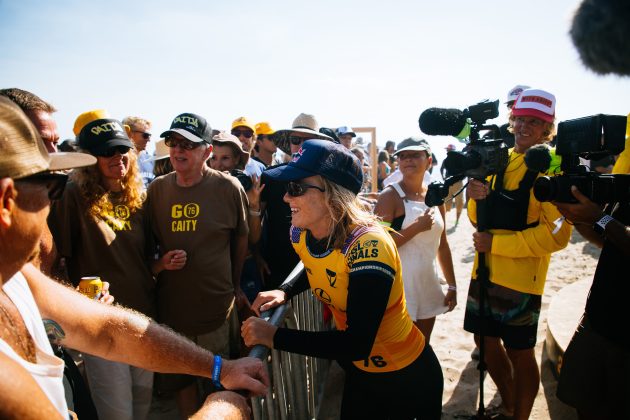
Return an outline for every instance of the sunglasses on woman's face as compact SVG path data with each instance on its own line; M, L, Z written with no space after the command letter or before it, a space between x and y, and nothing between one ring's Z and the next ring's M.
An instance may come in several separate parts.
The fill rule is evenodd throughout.
M252 138L253 136L253 132L249 130L233 130L232 129L231 134L237 137L243 136L247 138Z
M298 197L304 195L310 187L311 188L316 189L322 192L326 191L321 187L309 184L294 182L288 182L286 186L286 190L290 197Z
M106 151L96 155L96 156L103 157L107 157L109 158L115 156L118 152L122 155L126 154L130 149L130 147L124 146L117 146L107 149Z
M68 174L50 173L41 173L18 179L17 181L41 184L44 184L48 192L48 196L49 200L57 200L62 197L68 178Z
M191 150L201 146L202 142L193 142L189 140L183 140L175 139L171 137L165 137L165 145L170 148L179 147L186 150Z

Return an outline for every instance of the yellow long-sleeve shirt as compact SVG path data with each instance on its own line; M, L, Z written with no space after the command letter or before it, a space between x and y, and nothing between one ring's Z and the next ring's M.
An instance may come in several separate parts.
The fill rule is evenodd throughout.
M567 246L573 228L564 220L558 229L557 222L562 216L551 202L539 202L535 197L531 189L527 215L527 225L538 222L537 226L520 231L515 231L500 229L489 229L493 236L491 251L485 254L491 282L522 292L542 295L551 254ZM516 190L527 169L524 160L524 154L517 153L512 149L510 153L510 161L504 175L504 190ZM475 200L469 200L468 207L468 214L472 223L476 224L477 217ZM478 254L476 256L471 278L476 279L477 275ZM494 177L487 177L491 184L494 190Z

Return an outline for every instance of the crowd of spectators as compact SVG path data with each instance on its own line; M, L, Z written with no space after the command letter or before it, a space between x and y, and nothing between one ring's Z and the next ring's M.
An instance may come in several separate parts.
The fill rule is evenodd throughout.
M286 183L274 175L301 157L308 140L336 143L358 167L357 191L363 210L387 227L400 258L405 300L402 305L428 348L436 317L453 309L457 303L457 284L446 234L446 214L451 207L456 207L456 227L465 205L463 181L451 188L446 204L431 209L424 203L433 168L438 163L427 141L416 136L390 142L374 157L350 126L325 128L310 114L300 113L290 127L275 130L269 121L254 122L242 115L218 130L203 116L189 112L175 115L169 127L155 135L152 122L138 115L115 120L105 109L89 110L77 116L73 129L75 137L60 143L53 106L30 92L18 89L4 89L2 127L23 110L23 125L35 130L22 138L41 143L40 155L83 162L39 171L62 183L53 199L47 221L33 239L37 252L29 255L29 268L76 289L82 277L99 276L106 284L100 306L123 306L176 332L181 339L213 357L215 367L246 354L240 325L260 312L260 305L252 307L259 293L277 289L300 260L291 237L294 198L305 194L288 191ZM539 376L533 351L545 278L550 255L567 245L571 230L554 204L538 202L531 191L538 174L528 170L523 158L530 147L549 142L555 133L555 96L545 91L518 85L508 93L509 121L503 129L512 143L507 171L468 183L468 217L477 225L480 203L491 203L484 211L490 221L472 238L477 254L466 309L465 330L472 332L478 345L484 337L489 372L500 390L505 416L527 419L538 388ZM81 414L96 411L101 419L146 418L153 396L173 396L181 414L188 418L200 409L207 396L222 391L222 384L193 368L164 368L164 360L154 365L80 345L75 347L83 364L90 396L80 392L55 406L62 412L66 405ZM477 270L482 255L491 272L480 278ZM7 171L1 177L20 179L24 174ZM247 375L264 382L265 375L248 371ZM372 191L371 175L377 173L377 191ZM156 138L154 152L149 154L147 145ZM343 242L343 234L335 230L336 240ZM482 293L488 307L479 308ZM458 150L454 143L446 148L449 153ZM23 358L34 357L26 346ZM301 188L326 189L322 186L305 185ZM9 322L13 319L10 312L3 315ZM72 348L72 340L59 346Z

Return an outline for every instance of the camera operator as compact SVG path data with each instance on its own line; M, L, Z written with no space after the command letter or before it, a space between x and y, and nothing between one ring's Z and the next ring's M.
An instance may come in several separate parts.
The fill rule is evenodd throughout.
M510 130L515 135L515 147L510 150L508 167L483 182L472 178L467 188L469 200L467 213L475 226L479 218L485 217L488 230L474 233L473 240L476 251L485 254L486 266L489 270L489 282L477 280L478 254L475 260L465 315L464 329L475 334L475 343L480 346L480 334L484 336L485 360L489 372L501 394L504 414L517 419L528 419L539 387L540 375L534 352L543 290L551 253L567 246L571 231L570 224L561 222L561 215L552 203L537 201L532 192L533 183L540 173L528 168L525 162L525 154L532 146L550 141L555 131L555 96L545 91L527 88L518 98L509 116ZM479 303L482 292L485 303L481 313ZM484 207L478 216L477 210L482 202Z
M601 418L630 418L630 406L627 401L630 391L630 383L627 379L630 375L630 337L628 333L630 314L623 300L630 295L630 284L626 275L619 274L630 256L630 205L629 201L609 204L604 209L590 200L573 185L572 192L578 203L554 203L558 209L576 228L584 237L602 249L587 301L584 315L564 355L557 394L559 399L577 409L580 419Z

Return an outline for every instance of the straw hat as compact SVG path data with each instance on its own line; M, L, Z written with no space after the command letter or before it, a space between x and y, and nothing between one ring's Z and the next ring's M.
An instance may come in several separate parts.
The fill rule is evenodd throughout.
M317 121L313 115L309 114L301 113L294 120L291 129L280 130L276 131L275 135L277 147L281 149L285 153L289 155L291 154L290 149L290 142L289 138L294 132L303 133L311 135L307 139L320 139L334 141L332 137L319 132L319 126Z
M170 155L169 149L171 149L165 144L165 140L166 139L162 138L156 142L155 145L155 154L153 158L155 161L164 159L169 157Z

